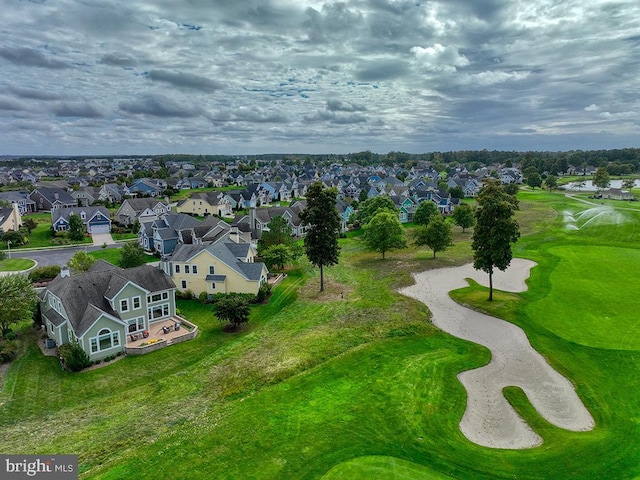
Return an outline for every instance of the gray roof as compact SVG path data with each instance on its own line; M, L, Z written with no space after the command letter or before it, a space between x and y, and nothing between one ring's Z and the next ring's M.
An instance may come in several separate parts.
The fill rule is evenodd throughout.
M146 265L129 269L122 269L99 259L87 273L63 278L59 274L46 288L60 299L74 331L77 336L82 336L103 312L119 319L119 315L110 306L108 299L114 297L129 281L150 292L156 292L175 288L173 281L162 270ZM43 313L52 321L55 316L50 309Z
M68 220L70 215L74 213L80 216L81 212L85 212L86 217L83 221L85 222L89 220L99 211L106 219L110 221L110 212L106 207L102 206L88 206L86 207L73 207L61 209L57 209L52 212L52 223L54 223L61 217Z
M233 242L219 242L214 244L204 245L186 245L182 244L177 246L171 258L172 262L189 262L195 255L204 250L208 251L211 255L219 260L249 280L256 281L260 280L264 265L262 262L249 263L240 261L239 258L247 255L249 246L248 244L237 244Z
M153 209L159 202L166 206L166 202L163 201L156 198L132 198L125 200L136 212L140 212L148 208Z

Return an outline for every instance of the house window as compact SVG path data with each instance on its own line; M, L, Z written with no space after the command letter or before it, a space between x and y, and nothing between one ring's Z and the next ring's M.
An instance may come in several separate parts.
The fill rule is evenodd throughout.
M141 297L139 296L137 296L132 299L133 307L134 310L137 309L141 308Z
M185 265L184 269L186 274L190 273L190 267L189 265Z
M49 329L51 333L54 333L54 327L53 323L49 323Z
M192 272L193 274L197 274L198 273L197 269L197 265L192 265Z
M187 288L187 284L186 280L182 280L181 282L181 286L184 290L185 289Z
M175 267L175 273L180 273L180 265L176 264Z
M168 298L168 292L163 292L162 294L162 298L163 300L167 300Z
M154 294L152 295L147 297L147 302L150 303L160 301L162 298L161 294Z
M215 274L215 267L212 265L210 265L209 268L209 274L211 275Z
M161 304L163 305L158 305L148 309L148 316L149 320L156 320L162 318L169 317L169 304Z
M116 347L120 345L119 332L117 331L113 332L105 327L99 332L97 336L90 339L90 345L91 353L95 353L101 351L110 349Z
M127 321L128 327L128 333L133 333L144 330L144 317L139 317Z
M212 282L211 285L212 290L215 290L216 288L216 283L214 282Z
M128 299L122 299L120 303L120 310L121 312L125 312L129 310L129 306Z

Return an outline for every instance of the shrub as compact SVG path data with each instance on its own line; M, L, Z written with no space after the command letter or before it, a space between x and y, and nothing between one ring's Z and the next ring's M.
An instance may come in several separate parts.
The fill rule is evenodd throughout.
M205 292L201 292L198 297L199 301L204 304L206 304L208 300L208 294Z
M17 342L14 340L10 340L5 338L4 340L0 341L0 363L10 362L16 357L17 353Z
M271 288L272 288L271 284L265 283L265 284L261 286L256 297L256 301L257 303L261 303L265 301L267 299L271 292Z
M77 342L61 345L58 349L59 354L62 358L67 369L74 372L79 371L91 365L92 363L88 355Z
M28 277L32 282L37 282L45 280L49 280L55 278L60 272L61 268L57 265L53 265L49 266L38 267L33 269L29 272Z
M0 261L1 261L7 258L7 255L5 251L0 251Z

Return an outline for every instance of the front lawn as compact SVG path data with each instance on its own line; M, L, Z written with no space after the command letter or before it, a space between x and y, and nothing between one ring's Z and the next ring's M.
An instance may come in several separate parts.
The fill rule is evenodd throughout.
M35 263L33 260L20 258L7 258L0 261L0 271L4 272L11 271L23 271L27 270L35 265Z

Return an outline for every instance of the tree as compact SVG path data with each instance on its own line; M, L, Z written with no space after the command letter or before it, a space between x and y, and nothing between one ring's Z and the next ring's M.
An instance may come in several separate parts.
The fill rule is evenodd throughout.
M554 175L548 175L544 182L546 186L549 190L554 190L557 186L557 177Z
M610 185L610 181L609 174L606 167L598 167L594 175L592 182L594 186L598 187L598 190L602 190L606 188Z
M407 248L405 232L396 213L383 210L377 213L363 228L364 230L363 239L368 249L382 253L383 260L386 252L395 249Z
M436 253L440 251L444 251L447 247L452 245L452 234L451 227L443 218L440 214L435 214L431 219L426 227L422 226L417 229L415 233L414 242L416 246L427 246L433 250L433 258L436 258Z
M70 240L73 241L78 242L83 240L85 236L85 228L81 218L78 214L72 213L69 217L69 228L68 232Z
M131 268L146 264L147 256L141 246L137 242L133 241L134 242L128 242L124 244L120 252L120 258L118 262L118 265L123 268Z
M27 218L23 220L23 225L26 229L29 235L37 226L37 223L31 218Z
M449 192L453 198L457 198L461 199L464 198L464 191L461 186L457 186L449 188Z
M529 174L526 181L528 186L530 186L533 190L537 187L541 187L542 185L542 179L539 173L535 172L530 174Z
M438 208L434 202L429 200L424 200L426 201L421 202L415 212L412 220L414 224L425 226L429 223L430 220L433 215L439 214Z
M88 271L95 262L95 257L88 254L84 251L80 250L69 260L68 264L69 268L73 270L78 273L83 273Z
M25 244L26 240L23 234L19 231L9 230L9 231L2 233L0 236L1 241L5 243L10 241L12 246L19 246Z
M305 253L312 263L320 268L320 291L324 291L324 267L337 264L339 259L340 248L338 241L340 230L340 216L336 207L337 190L333 189L324 189L321 182L316 182L308 188L306 196L307 204L305 208L299 215L303 225L308 227L304 242Z
M463 232L464 232L466 228L472 228L475 224L475 214L474 209L470 204L462 203L455 208L452 215L452 220L454 224L461 227Z
M506 193L513 196L517 195L519 188L517 184L515 183L509 183L504 185L503 184L503 188Z
M633 188L635 187L635 179L633 178L625 178L622 182L622 189L629 191Z
M238 295L231 294L219 299L214 305L213 308L214 313L220 321L225 321L233 325L234 329L238 329L242 324L247 323L249 319L250 307L247 299Z
M275 216L269 221L267 231L262 232L261 237L258 242L258 249L262 256L262 252L270 247L277 245L288 245L294 242L295 240L292 236L292 227L283 216Z
M290 248L286 245L282 244L274 245L267 248L263 251L262 256L266 265L270 270L275 267L280 267L280 270L284 270L284 266L292 260L292 253Z
M11 325L32 320L38 301L38 296L30 281L26 275L18 274L0 277L0 305L0 327L2 335L9 330Z
M381 195L367 199L359 205L357 216L357 220L363 225L367 224L380 210L385 210L397 213L398 209L394 203L389 197Z
M363 202L365 202L368 198L368 194L367 190L363 188L363 189L360 190L358 197L358 201L362 203Z
M518 208L517 198L508 194L498 185L494 183L490 183L481 190L477 198L478 204L476 211L476 224L472 239L472 247L474 254L474 268L484 271L489 274L489 301L493 300L493 283L492 279L494 268L504 271L509 265L513 256L511 246L519 237L519 226L514 217L515 212Z

